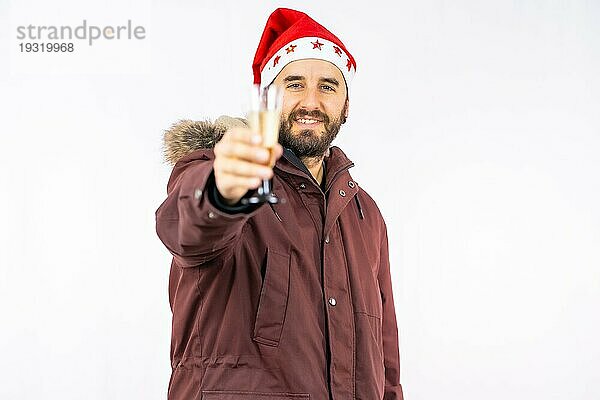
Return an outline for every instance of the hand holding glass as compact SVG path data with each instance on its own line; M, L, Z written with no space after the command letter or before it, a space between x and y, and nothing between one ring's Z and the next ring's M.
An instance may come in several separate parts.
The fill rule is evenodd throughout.
M249 125L251 130L260 134L262 138L262 146L269 150L270 157L267 165L272 168L275 164L274 153L274 148L278 141L281 111L283 97L281 88L275 85L262 89L258 85L254 85L251 92L250 107L247 117ZM251 197L241 199L242 204L255 204L267 202L272 204L280 202L271 191L272 179L263 179L261 186L258 187L256 194Z

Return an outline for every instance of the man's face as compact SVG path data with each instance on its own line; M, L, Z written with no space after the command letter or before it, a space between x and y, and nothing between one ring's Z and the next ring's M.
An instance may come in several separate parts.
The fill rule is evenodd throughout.
M347 92L344 79L340 70L330 62L313 59L293 61L285 66L275 79L273 83L283 88L283 105L279 136L279 141L283 147L289 148L299 157L313 157L322 156L327 150L339 131L347 116L348 107Z

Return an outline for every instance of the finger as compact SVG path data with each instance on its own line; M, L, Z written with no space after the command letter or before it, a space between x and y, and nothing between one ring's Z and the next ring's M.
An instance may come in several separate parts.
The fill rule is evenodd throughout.
M274 152L273 150L274 157L275 159L279 159L282 156L283 152L283 146L282 148L281 144L277 143L274 147Z
M252 144L256 145L261 143L261 136L258 134L251 131L250 129L246 128L236 127L238 128L233 128L226 132L227 137L229 141L234 142L242 142L248 144Z
M221 186L230 187L230 188L241 187L248 189L255 189L261 184L262 180L257 177L247 177L241 176L225 173L224 172L220 178Z
M218 142L214 150L216 155L220 157L241 159L258 163L266 163L269 159L269 154L268 150L260 146L249 145L242 142L234 141L228 142Z
M259 177L263 179L269 179L272 177L273 173L272 169L264 165L233 158L225 158L219 166L221 172L238 176L251 177Z

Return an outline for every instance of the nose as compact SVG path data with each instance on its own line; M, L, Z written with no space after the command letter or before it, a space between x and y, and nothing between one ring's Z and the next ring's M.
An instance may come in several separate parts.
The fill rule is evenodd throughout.
M304 91L304 95L300 103L301 108L304 108L309 110L313 110L320 109L320 103L319 94L317 90L313 88L309 88Z

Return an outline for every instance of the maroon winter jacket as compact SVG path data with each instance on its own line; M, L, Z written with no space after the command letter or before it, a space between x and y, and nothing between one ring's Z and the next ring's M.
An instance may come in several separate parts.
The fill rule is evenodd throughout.
M338 147L331 147L325 162L325 193L296 156L287 150L274 167L273 192L286 203L260 205L248 210L231 213L222 209L210 194L214 187L212 147L227 127L205 123L184 121L166 133L167 155L175 165L168 183L168 196L155 213L157 234L173 256L169 285L170 303L173 314L171 358L173 370L168 391L169 400L294 400L403 399L402 388L399 381L399 357L397 327L390 274L386 225L375 202L352 178L348 170L353 164Z

